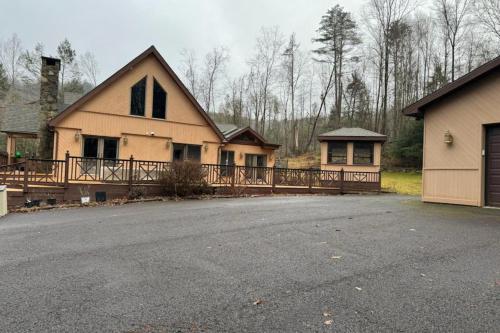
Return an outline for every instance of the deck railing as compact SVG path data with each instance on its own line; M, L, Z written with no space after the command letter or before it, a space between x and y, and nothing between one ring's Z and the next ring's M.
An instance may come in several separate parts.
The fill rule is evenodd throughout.
M159 183L163 174L170 169L171 163L160 161L150 161L130 159L109 159L77 157L66 155L64 160L29 159L21 163L0 166L0 181L11 186L22 186L26 189L31 184L67 186L71 183L84 182L127 184L131 187L136 184L152 184ZM246 187L251 186L262 187L325 188L339 189L340 192L362 190L379 191L381 178L379 172L330 171L315 169L299 169L264 167L255 167L209 164L201 164L205 181L209 184L215 186L236 187Z

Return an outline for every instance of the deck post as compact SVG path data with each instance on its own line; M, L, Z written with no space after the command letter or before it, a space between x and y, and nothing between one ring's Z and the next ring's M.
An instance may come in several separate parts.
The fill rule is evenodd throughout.
M343 167L340 171L340 194L344 194L344 170Z
M23 187L23 191L24 193L28 193L28 185L29 185L28 181L30 165L30 161L31 160L27 159L26 160L24 163L24 172Z
M133 155L131 155L129 161L129 169L128 173L129 179L128 178L129 192L133 191L132 190L133 182L133 173L134 169L133 167L134 159Z
M69 186L69 178L70 158L70 154L68 150L65 155L65 161L64 182L64 187L66 190Z
M378 175L378 193L381 193L381 170L379 170Z
M272 171L272 193L276 192L275 191L276 185L276 168L277 167L273 166Z
M234 191L235 183L236 174L238 170L237 171L237 166L235 165L230 168L231 172L232 170L231 175L231 186L233 189Z
M308 170L308 183L309 193L312 193L313 174L313 169L310 167Z

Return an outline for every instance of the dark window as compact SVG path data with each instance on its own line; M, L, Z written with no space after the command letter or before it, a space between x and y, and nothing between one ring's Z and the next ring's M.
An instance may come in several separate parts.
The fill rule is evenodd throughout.
M153 109L152 118L166 119L167 94L165 91L161 86L156 80L154 80L153 97Z
M201 160L201 146L197 145L190 145L173 143L173 160L176 161L182 161L187 160L200 162Z
M201 146L195 145L188 145L186 146L187 150L187 160L200 162L201 160Z
M87 137L84 139L83 156L83 157L90 158L97 158L98 156L98 145L99 139L95 137Z
M267 155L265 155L245 154L245 166L250 167L266 167L267 163Z
M222 165L221 170L221 176L228 176L233 174L234 172L234 151L221 151L221 155L220 164Z
M328 143L328 163L337 164L347 164L347 142L339 142L331 141L329 142Z
M184 155L185 145L181 144L174 144L173 147L173 160L176 161L183 161L184 159Z
M354 142L354 151L353 164L373 164L374 150L374 144L371 142Z
M106 159L115 159L117 158L118 148L118 141L115 139L103 139L103 158Z
M110 138L88 137L84 137L83 153L83 157L91 158L95 158L116 159L118 155L118 140Z
M146 77L134 85L131 90L131 115L141 116L145 116L145 106L146 84Z
M226 165L230 166L234 165L234 151L223 151L225 150L221 151L221 159L220 164L222 165Z

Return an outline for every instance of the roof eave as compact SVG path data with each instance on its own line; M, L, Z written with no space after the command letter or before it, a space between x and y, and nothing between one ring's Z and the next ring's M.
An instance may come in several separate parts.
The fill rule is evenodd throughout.
M386 136L318 136L318 140L321 142L326 141L365 141L380 142L384 142L388 139L387 138Z

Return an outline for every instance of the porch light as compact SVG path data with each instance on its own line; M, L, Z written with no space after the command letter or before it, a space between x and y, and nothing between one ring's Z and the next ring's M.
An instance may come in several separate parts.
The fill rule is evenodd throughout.
M449 130L447 130L444 135L444 141L447 145L451 145L453 142L453 137Z
M80 140L81 134L80 130L77 130L74 136L76 142L78 142Z
M173 141L171 139L167 139L166 144L166 149L169 150L171 145L171 141Z
M269 161L273 161L273 156L271 155L269 155Z
M123 137L123 141L124 145L127 145L128 143L128 138L126 135Z
M204 144L204 149L205 153L208 152L209 147L207 143Z
M240 152L239 157L241 159L243 159L244 156L242 152Z

